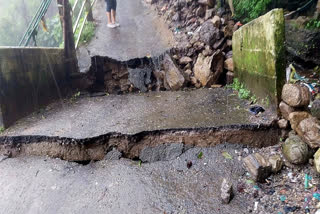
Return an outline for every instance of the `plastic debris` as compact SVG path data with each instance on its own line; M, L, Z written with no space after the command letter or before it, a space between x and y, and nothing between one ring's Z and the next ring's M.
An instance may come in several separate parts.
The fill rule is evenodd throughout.
M293 207L287 206L285 206L284 209L285 213L295 212L296 211L300 209L300 207L296 206L291 206Z
M286 199L286 196L282 195L281 194L280 199L282 202L286 201L287 197Z
M313 194L313 197L320 201L320 193L317 192Z
M187 163L187 167L189 170L192 166L192 161L188 161Z
M258 206L259 202L254 202L254 210L255 212L258 208Z
M305 178L304 185L305 189L306 189L310 188L309 183L309 181L313 178L307 174L305 174Z
M260 106L252 106L254 107L250 107L249 111L251 111L249 112L253 114L256 115L265 111L264 108L263 108Z

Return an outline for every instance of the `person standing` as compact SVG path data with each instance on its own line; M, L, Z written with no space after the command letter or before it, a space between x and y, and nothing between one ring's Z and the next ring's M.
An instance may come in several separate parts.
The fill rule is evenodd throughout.
M117 0L105 0L106 2L106 9L107 13L106 11L108 22L107 27L111 28L115 28L120 26L120 25L116 20L116 12L117 4Z

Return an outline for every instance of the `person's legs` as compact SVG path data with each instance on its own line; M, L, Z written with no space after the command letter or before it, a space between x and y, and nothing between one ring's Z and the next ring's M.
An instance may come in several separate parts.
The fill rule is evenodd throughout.
M113 8L111 11L111 20L114 25L116 22L116 12Z
M111 12L113 7L112 2L112 0L106 0L106 2L107 6L106 9L107 13L106 11L108 25L106 25L110 28L112 28L116 27L113 23L112 17L112 13Z
M117 0L112 0L113 2L113 7L111 11L112 22L118 27L121 25L116 21L116 12L117 4Z

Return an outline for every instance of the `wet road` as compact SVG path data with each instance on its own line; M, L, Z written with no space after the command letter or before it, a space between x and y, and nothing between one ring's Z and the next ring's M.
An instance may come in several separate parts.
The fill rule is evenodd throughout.
M84 166L76 163L63 161L58 159L28 157L7 159L2 161L0 156L0 208L0 213L20 214L24 213L41 214L77 213L140 214L215 214L248 213L248 209L252 209L254 204L253 197L248 199L234 190L235 196L229 205L221 204L219 195L221 182L224 177L229 177L236 188L239 177L245 173L240 162L235 154L235 150L240 151L242 146L224 144L211 148L202 149L198 148L189 149L177 159L140 165L136 162L124 159L112 161L106 160L88 164ZM222 152L227 152L233 156L232 160L223 157ZM193 165L189 170L187 167L187 161L192 161ZM198 160L197 156L201 150L204 158Z
M97 0L93 13L94 17L98 24L95 36L89 44L87 48L91 56L102 56L111 58L118 61L127 61L131 59L140 58L151 55L152 56L157 56L163 53L167 50L170 49L173 39L172 33L150 8L148 8L143 4L141 0L117 0L118 4L117 12L118 20L121 25L119 28L111 29L107 28L107 19L105 9L105 0Z
M87 97L67 100L63 102L63 106L60 102L53 104L42 110L23 119L0 135L7 136L33 135L54 136L76 138L86 138L98 136L112 132L116 132L124 134L133 134L145 131L149 131L182 128L207 128L234 125L269 124L274 118L267 113L257 117L248 112L249 106L248 102L240 99L231 89L222 89L201 89L188 91L166 92L154 92L138 94L118 95L112 95L101 97Z

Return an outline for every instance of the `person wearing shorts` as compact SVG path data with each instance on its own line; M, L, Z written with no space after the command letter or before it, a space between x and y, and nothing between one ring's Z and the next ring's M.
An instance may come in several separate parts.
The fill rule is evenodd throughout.
M117 0L105 0L106 2L106 9L107 13L106 11L108 22L107 27L112 28L118 27L121 25L117 22L116 21L116 12L117 4Z

